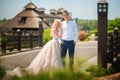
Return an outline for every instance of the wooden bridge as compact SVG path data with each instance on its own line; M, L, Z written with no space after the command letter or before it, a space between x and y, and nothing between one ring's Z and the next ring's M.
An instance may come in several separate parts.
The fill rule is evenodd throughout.
M97 65L97 41L90 41L88 42L79 42L76 44L75 51L75 57L74 55L75 59L75 64L78 60L82 60L84 59L85 61L82 67L83 69L84 67L84 69L88 67L92 64L93 65ZM20 67L25 67L29 65L36 55L40 52L41 48L33 50L30 51L24 52L22 52L18 53L4 56L0 57L1 65L2 66L7 70L11 70L14 69L14 68L19 66ZM67 60L68 58L68 53L66 58Z

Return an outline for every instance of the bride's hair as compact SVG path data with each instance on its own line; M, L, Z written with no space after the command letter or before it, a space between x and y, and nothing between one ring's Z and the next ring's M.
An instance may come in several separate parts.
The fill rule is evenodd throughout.
M52 29L58 21L59 24L61 21L59 19L55 19L52 25Z
M53 35L52 31L52 27L53 29L54 27L57 22L59 23L62 22L58 19L55 19L52 25L50 35L51 37Z

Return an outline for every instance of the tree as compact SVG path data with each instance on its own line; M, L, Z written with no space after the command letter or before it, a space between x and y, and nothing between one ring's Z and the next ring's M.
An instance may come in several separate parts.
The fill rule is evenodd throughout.
M0 26L7 22L7 19L5 18L1 20L0 21Z
M90 26L89 28L88 24L84 23L86 24L82 24L83 28L82 26L81 30L90 30Z
M91 30L96 30L98 25L97 24L97 20L89 20L88 25L89 26Z
M118 27L120 31L120 18L115 18L115 19L110 21L109 23L108 21L108 30L114 30L115 27Z
M97 20L87 20L81 19L77 19L77 23L79 27L80 25L80 28L78 27L79 32L81 30L96 30L97 28Z

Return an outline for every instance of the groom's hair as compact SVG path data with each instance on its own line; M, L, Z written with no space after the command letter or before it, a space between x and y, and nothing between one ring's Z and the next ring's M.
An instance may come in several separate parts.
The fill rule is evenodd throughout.
M66 10L64 10L62 14L64 15L65 14L69 15L69 12Z

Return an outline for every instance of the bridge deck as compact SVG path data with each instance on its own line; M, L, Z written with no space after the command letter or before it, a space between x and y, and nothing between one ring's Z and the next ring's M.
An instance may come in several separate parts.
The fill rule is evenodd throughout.
M42 49L36 49L38 50L33 50L25 52L23 52L15 54L8 55L0 57L1 64L0 65L4 67L6 70L10 70L14 69L14 68L19 66L20 67L25 67L29 65L30 63L34 58L40 51ZM96 58L97 52L97 41L90 41L88 42L78 42L76 45L75 50L75 54L74 58L75 56L75 61L83 59L86 59L86 61L83 65L87 67L86 64L89 64L87 63L97 65L97 56ZM68 59L68 55L67 53L67 57Z

